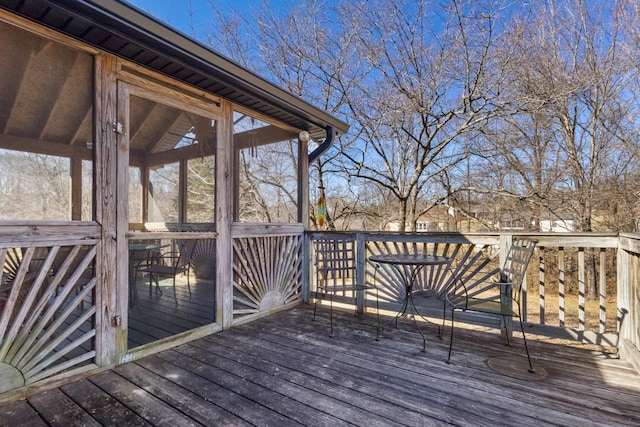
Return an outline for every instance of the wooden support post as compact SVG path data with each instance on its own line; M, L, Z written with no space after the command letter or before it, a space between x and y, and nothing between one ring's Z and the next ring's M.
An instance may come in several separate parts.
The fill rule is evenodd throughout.
M298 200L297 219L302 225L305 232L309 230L309 173L308 150L308 142L298 141ZM311 272L310 263L310 253L311 255L310 240L306 232L303 236L302 257L303 255L302 272L302 298L305 303L309 303L310 299L310 276Z
M76 221L82 220L82 190L83 184L82 163L82 159L78 156L73 156L70 160L71 197L71 220Z
M117 328L116 351L120 358L126 354L128 347L128 323L129 289L129 255L127 234L129 227L128 211L129 207L129 141L130 113L129 102L130 96L129 85L118 81L117 88L118 97L117 114L117 124L116 129L110 129L116 135L117 173L115 183L117 188L116 213L117 222L115 238L116 252L116 266L117 282L115 290L116 298L117 314L120 318L120 322L111 319L111 326Z
M142 194L142 223L145 224L149 222L149 205L150 199L152 195L152 191L150 183L150 168L147 166L141 166L140 169L141 178Z
M223 328L231 326L233 319L233 256L231 228L233 221L233 197L237 190L238 182L234 180L235 174L233 168L234 164L233 129L233 111L230 102L222 101L223 114L218 127L216 154L216 187L216 230L218 234L216 241L216 284L216 301L219 301L216 321L221 323Z
M182 158L179 163L179 182L178 189L179 193L178 202L179 209L178 216L179 218L178 223L178 231L183 231L183 226L187 221L187 177L188 173L187 160Z
M116 363L118 359L118 352L116 348L116 340L122 329L111 327L113 317L123 315L119 311L116 297L117 283L116 257L117 253L116 236L117 223L116 188L117 167L116 162L117 155L116 136L112 128L116 120L117 100L117 86L116 82L117 62L114 57L100 54L96 56L95 88L96 92L96 119L94 136L95 140L96 160L94 168L96 180L95 187L96 220L101 226L101 240L98 250L96 266L96 275L98 279L98 288L96 292L96 305L98 309L96 316L96 364L104 366Z

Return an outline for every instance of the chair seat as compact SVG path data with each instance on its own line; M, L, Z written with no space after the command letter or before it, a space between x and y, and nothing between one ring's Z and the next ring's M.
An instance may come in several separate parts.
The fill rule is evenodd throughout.
M448 299L449 303L456 309L463 310L467 310L512 317L519 317L518 313L498 300L490 300L479 298L467 298L463 296L449 296Z

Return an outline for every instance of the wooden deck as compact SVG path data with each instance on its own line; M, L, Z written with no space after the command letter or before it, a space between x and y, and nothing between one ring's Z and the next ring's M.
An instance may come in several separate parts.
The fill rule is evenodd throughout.
M488 366L487 360L496 361L495 357L507 357L505 367L514 360L524 362L521 338L512 348L502 345L495 330L461 329L454 343L453 365L445 363L448 340L438 340L435 326L426 326L428 352L420 352L422 343L413 323L402 320L399 329L385 328L381 341L375 341L375 315L369 314L362 320L349 311L338 311L335 318L335 337L328 337L328 310L320 307L318 319L312 322L312 307L302 306L117 367L110 371L0 407L0 426L145 425L253 425L270 426L305 425L428 426L432 425L603 426L640 426L640 376L628 365L607 352L532 336L530 342L536 366L547 375L496 372Z
M129 349L215 322L215 285L214 281L191 279L191 294L189 294L185 277L177 277L176 282L176 293L174 294L172 280L168 278L160 281L162 295L154 291L149 296L149 289L148 278L139 278L136 283L138 290L138 302L129 309L129 322L128 345Z

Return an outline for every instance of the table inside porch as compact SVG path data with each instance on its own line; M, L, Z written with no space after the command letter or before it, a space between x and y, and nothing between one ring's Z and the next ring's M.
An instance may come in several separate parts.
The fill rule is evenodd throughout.
M136 272L138 265L142 262L150 262L152 251L157 251L170 245L155 243L151 243L147 242L145 243L131 243L128 245L129 251L129 295L130 301L129 305L132 307L138 305L138 298L136 280Z
M384 264L392 266L398 273L404 292L404 299L400 310L393 319L383 324L378 326L376 339L379 340L380 332L383 327L394 321L397 328L397 319L406 314L408 309L410 308L415 325L423 340L423 346L422 351L426 353L426 339L416 319L416 314L426 321L432 324L417 308L413 298L413 293L415 285L420 273L427 266L442 266L449 270L452 259L448 257L432 255L408 253L401 253L397 254L383 254L370 256L369 261L379 265ZM436 325L438 328L438 337L441 333L440 326Z

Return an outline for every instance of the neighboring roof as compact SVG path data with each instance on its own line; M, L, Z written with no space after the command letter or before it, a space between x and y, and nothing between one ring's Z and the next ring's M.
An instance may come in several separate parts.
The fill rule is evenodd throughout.
M198 88L274 118L297 128L307 130L315 137L324 137L326 126L331 126L339 133L346 133L349 125L306 102L220 55L204 45L192 39L125 2L114 0L0 0L0 7L103 50L131 61Z

